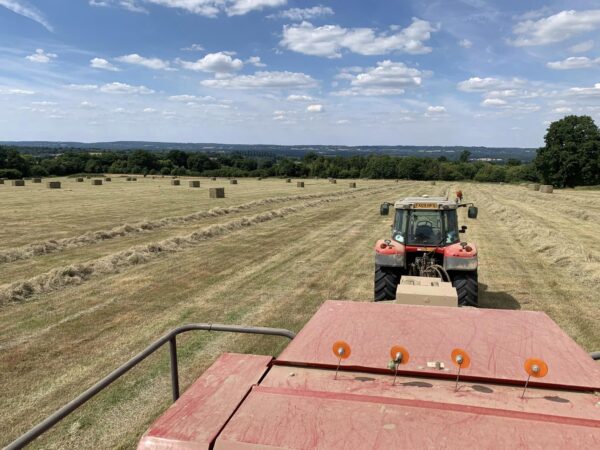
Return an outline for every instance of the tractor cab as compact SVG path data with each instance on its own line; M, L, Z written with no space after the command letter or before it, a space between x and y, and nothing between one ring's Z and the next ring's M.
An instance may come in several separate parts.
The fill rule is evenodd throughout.
M442 282L452 283L457 291L459 305L477 306L477 252L474 244L461 241L461 234L466 232L467 226L459 226L457 211L463 207L468 207L468 218L477 218L478 209L471 204L457 203L444 197L410 197L397 201L393 205L392 238L378 241L375 248L375 301L396 299L396 291L403 275L411 276L440 278ZM385 202L380 207L380 215L389 215L391 203Z

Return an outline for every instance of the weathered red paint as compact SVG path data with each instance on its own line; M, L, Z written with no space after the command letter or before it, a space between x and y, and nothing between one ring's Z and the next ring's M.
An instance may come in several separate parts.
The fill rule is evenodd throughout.
M389 244L383 239L377 241L375 248L376 253L382 254L386 255L401 254L405 253L405 247L404 245L394 241L389 241L388 240ZM386 244L384 248L382 248L382 244Z
M159 449L209 449L218 434L254 384L258 382L265 373L272 358L264 356L232 354L227 353L220 356L215 362L160 418L153 423L138 445L138 450Z
M341 365L361 370L386 371L390 346L398 344L405 347L411 354L411 361L399 370L403 372L438 377L451 377L457 372L450 360L451 351L458 346L470 354L472 363L470 368L462 372L462 377L495 382L524 383L527 376L523 368L524 361L531 357L537 357L546 361L550 371L545 378L532 380L531 384L594 390L600 390L600 367L543 312L439 307L335 301L327 301L323 305L276 360L276 364L294 364L326 366L336 366L337 360L331 355L330 346L337 340L345 340L353 349L353 356ZM427 367L427 362L441 361L452 370L446 372Z

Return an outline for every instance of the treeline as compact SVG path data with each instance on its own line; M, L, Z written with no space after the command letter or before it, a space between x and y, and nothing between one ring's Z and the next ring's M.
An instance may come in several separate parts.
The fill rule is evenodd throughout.
M507 164L495 164L477 161L469 161L470 152L464 151L458 161L449 161L443 157L436 159L379 155L340 157L331 157L308 153L302 158L245 155L240 153L220 154L189 152L174 150L164 153L139 150L128 152L91 152L71 151L50 157L38 157L20 153L17 148L0 147L0 177L9 178L56 176L65 176L83 173L126 173L150 175L177 175L237 177L312 177L433 180L469 180L493 182L537 181L537 175L533 166L516 160L509 160Z

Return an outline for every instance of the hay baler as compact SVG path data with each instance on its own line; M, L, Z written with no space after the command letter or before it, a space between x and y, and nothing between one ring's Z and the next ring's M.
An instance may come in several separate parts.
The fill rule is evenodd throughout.
M477 218L478 210L473 204L453 202L443 197L430 197L426 195L422 197L408 197L393 204L394 216L391 239L380 239L375 246L374 301L395 300L400 293L411 302L419 302L419 297L412 285L424 281L413 278L403 280L404 276L437 278L439 281L435 287L441 287L443 283L450 283L457 290L449 295L443 293L442 298L446 298L461 306L478 306L478 280L477 273L478 265L477 248L473 243L461 241L460 234L466 232L467 226L458 227L457 208L468 207L468 218ZM380 208L380 215L388 215L392 203L384 202Z
M138 450L240 449L270 449L561 448L600 448L600 366L582 349L545 314L538 312L439 307L327 300L296 336L284 330L240 328L236 331L286 336L294 339L278 357L228 353L220 356L149 428L138 443ZM79 397L6 448L21 448L123 373L123 366L86 392L88 397ZM130 368L171 338L169 334L127 363ZM234 326L212 326L208 327L188 326L179 328L232 332Z

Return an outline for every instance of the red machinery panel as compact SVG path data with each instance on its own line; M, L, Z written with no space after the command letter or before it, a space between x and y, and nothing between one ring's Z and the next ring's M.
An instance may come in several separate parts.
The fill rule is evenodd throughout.
M267 388L260 386L254 389L216 440L215 450L250 449L394 449L447 448L451 449L546 448L600 448L600 422L594 421L565 420L541 415L518 413L507 414L503 410L412 400L372 397L348 393L338 394L302 390Z
M215 438L253 386L263 377L272 358L265 356L226 354L220 356L215 362L161 417L154 422L139 443L138 449L209 449Z
M333 367L338 363L331 350L332 343L341 339L351 346L352 356L342 362L342 367L371 371L386 371L390 348L394 345L403 345L411 354L410 362L400 367L400 373L441 377L455 377L456 371L450 360L451 351L458 347L465 349L471 357L471 366L462 372L463 379L484 380L489 382L524 383L526 376L523 366L528 357L537 357L546 361L549 367L547 377L537 380L532 378L531 385L561 387L590 390L600 390L600 367L543 312L419 306L327 300L276 360L274 364L296 364L317 367ZM445 370L432 369L426 365L437 361L444 362Z

